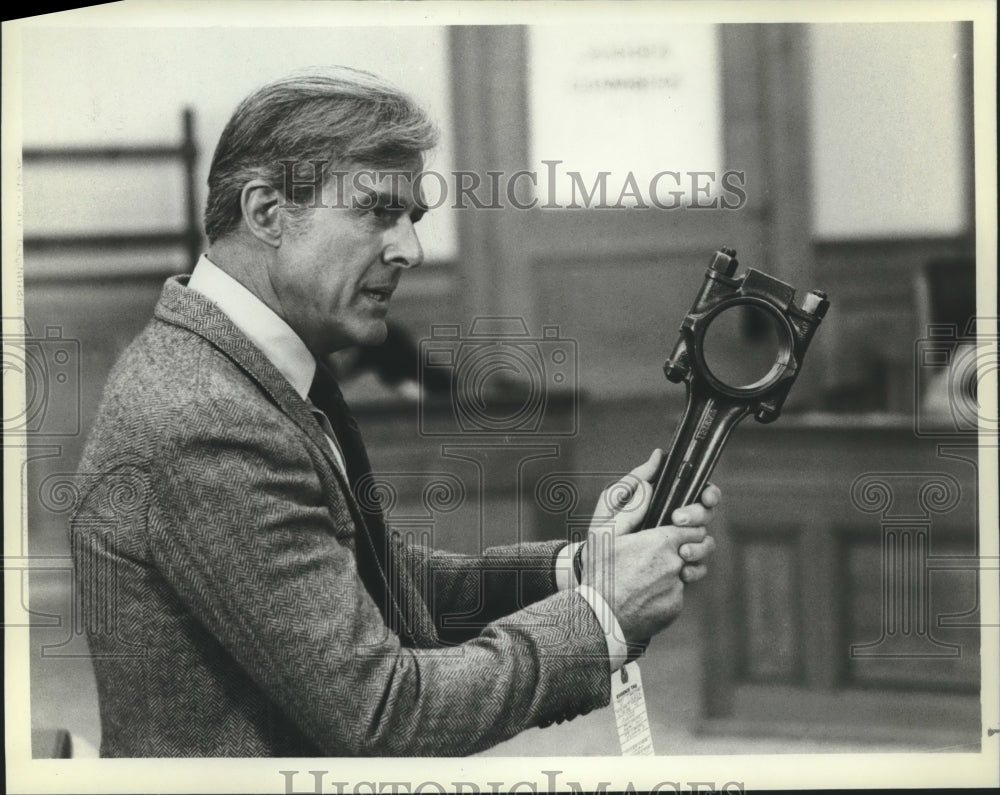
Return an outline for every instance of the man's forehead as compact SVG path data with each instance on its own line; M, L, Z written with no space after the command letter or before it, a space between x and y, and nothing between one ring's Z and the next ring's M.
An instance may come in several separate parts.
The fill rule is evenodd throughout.
M398 196L402 199L413 198L415 186L418 191L422 180L421 176L424 172L422 161L418 160L408 165L347 164L331 168L327 175L327 182L333 184L338 191L343 191L349 194L361 190L368 194L375 193L388 196Z
M415 167L383 167L363 166L348 170L348 174L351 178L351 184L358 185L383 191L394 191L405 190L412 191L414 184L419 183L419 175L422 171L422 165Z

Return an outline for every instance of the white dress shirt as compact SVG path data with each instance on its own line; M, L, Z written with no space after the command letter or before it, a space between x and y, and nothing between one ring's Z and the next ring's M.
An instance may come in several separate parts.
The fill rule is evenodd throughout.
M241 283L212 263L202 254L189 280L188 287L197 291L217 305L236 327L254 343L304 400L310 403L308 395L317 369L316 360L305 344L286 322ZM579 544L571 544L563 548L557 559L555 575L558 590L566 590L575 587L592 608L605 635L612 672L621 667L627 658L627 648L621 628L610 607L597 590L589 586L576 583L571 561ZM342 473L347 474L344 460L329 420L323 412L313 407Z

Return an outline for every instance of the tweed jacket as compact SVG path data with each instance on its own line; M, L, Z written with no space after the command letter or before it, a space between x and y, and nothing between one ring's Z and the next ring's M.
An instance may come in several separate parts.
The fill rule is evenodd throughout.
M71 522L73 556L99 692L103 756L173 756L456 755L477 752L527 729L608 704L610 694L606 643L592 610L576 591L557 592L551 568L560 544L540 543L493 549L469 558L405 545L391 536L383 575L393 582L393 612L388 623L358 574L356 549L372 540L364 517L309 406L269 361L210 300L186 287L186 276L168 280L150 323L113 368L80 465L80 497ZM449 635L435 618L476 614L479 626Z

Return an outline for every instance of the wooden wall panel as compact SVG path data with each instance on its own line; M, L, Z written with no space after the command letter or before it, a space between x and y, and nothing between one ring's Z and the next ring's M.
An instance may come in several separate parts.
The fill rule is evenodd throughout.
M713 532L720 544L711 569L704 705L707 730L765 733L795 726L805 732L860 737L891 733L893 727L907 738L958 737L977 742L979 669L978 586L976 579L978 472L974 445L939 448L934 440L915 437L911 423L820 417L784 417L772 427L749 422L737 430L714 477L726 496ZM922 555L913 545L903 554L897 542L902 535L924 543Z
M830 294L833 304L816 339L816 351L810 350L810 366L821 364L819 406L836 411L885 411L907 413L912 411L915 395L914 345L927 331L919 326L923 308L919 305L917 283L921 270L932 261L974 255L966 239L878 240L816 244L817 283Z
M740 667L739 676L743 681L796 683L801 680L804 663L803 656L800 573L797 537L794 532L757 533L734 527L733 540L737 547L735 552L738 562L734 585L737 590L737 600L742 606L739 630L741 641L739 653Z

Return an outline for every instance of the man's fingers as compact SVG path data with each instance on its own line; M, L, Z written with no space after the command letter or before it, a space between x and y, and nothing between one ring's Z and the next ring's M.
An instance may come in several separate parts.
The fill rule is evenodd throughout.
M715 550L716 546L715 539L711 536L706 536L702 541L694 543L685 543L679 546L678 553L685 563L697 563L704 560Z
M675 510L671 517L672 523L676 526L696 526L709 524L712 520L714 513L712 510L699 503L695 503Z
M644 463L633 469L620 480L607 488L602 494L597 513L600 516L610 516L627 507L631 510L635 509L637 501L637 492L645 488L644 484L652 484L662 464L664 455L663 450L656 448ZM678 509L673 515L672 522L676 525L696 525L709 523L713 515L711 510L721 502L721 490L710 482L703 491L699 503Z
M703 491L700 500L701 504L709 508L715 508L721 501L721 490L715 484L709 483Z
M679 549L686 544L701 543L707 536L707 532L706 528L702 526L684 527L678 527L670 525L665 525L643 532L653 532L662 534L663 540L669 544L679 554Z
M646 482L641 482L627 505L623 506L614 516L614 534L618 536L630 534L638 530L648 510L653 490L652 486Z
M708 571L706 566L702 564L691 564L683 566L680 575L681 580L685 583L693 583L705 577Z
M648 487L640 489L644 484L648 484L656 474L662 459L662 450L656 448L647 461L635 468L603 492L598 511L605 516L618 512L628 506L630 510L636 507L633 503L636 499L637 492L642 490L649 491Z
M657 447L652 453L648 460L632 470L629 474L643 481L651 482L661 464L663 456L663 451Z

